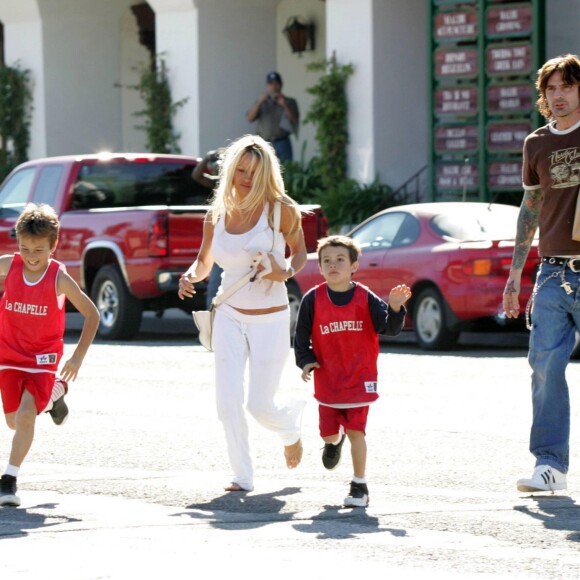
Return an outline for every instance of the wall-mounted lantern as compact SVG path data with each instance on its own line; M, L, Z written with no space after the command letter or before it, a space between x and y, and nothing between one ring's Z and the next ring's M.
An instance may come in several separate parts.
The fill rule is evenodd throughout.
M283 32L287 37L293 53L298 53L299 55L306 50L314 50L315 46L314 24L310 23L306 23L297 16L289 17L289 19Z

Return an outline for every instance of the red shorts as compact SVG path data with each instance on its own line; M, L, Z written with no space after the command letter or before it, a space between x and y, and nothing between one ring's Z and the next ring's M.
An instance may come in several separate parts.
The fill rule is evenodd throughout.
M328 437L338 433L341 425L343 426L345 432L348 430L359 431L365 434L368 414L369 409L369 405L359 407L345 408L335 408L322 405L319 405L319 428L321 437Z
M4 369L0 371L0 388L4 412L6 414L16 412L19 408L24 390L28 391L34 397L38 414L44 411L50 399L55 381L55 374L47 372L34 373L13 369Z

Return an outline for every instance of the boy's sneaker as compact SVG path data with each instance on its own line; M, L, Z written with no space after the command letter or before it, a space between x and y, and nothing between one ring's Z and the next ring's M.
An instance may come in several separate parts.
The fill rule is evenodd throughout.
M322 459L323 464L326 469L331 470L335 468L338 464L340 460L341 454L341 450L347 435L343 434L341 440L336 444L332 444L326 443L323 450Z
M20 499L16 494L17 488L16 477L5 474L0 478L0 506L12 506L17 507L21 503Z
M517 483L517 490L523 492L546 491L565 490L567 487L567 475L548 465L538 465L534 470L532 477L529 479L520 479Z
M54 383L60 383L65 392L57 399L53 403L53 407L47 412L50 414L53 421L56 425L61 425L65 423L68 418L69 410L64 400L64 398L68 391L68 386L67 382L60 379L61 378L56 378Z
M369 494L367 484L357 483L353 481L350 484L350 491L349 495L345 498L344 503L344 507L367 507L369 503Z

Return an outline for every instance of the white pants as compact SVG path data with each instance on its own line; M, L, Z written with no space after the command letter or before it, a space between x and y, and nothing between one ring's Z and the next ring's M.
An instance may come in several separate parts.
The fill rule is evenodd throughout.
M224 426L230 463L234 473L232 482L249 491L253 489L253 468L249 450L248 429L244 407L246 365L248 369L246 410L263 426L279 435L284 446L293 444L300 438L301 418L305 401L296 401L284 406L277 404L275 398L283 369L290 351L289 310L263 315L245 315L223 303L216 311L212 336L215 359L216 392L218 417Z

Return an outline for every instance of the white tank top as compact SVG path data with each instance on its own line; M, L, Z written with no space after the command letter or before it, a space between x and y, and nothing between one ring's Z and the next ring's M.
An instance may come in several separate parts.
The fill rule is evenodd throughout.
M251 270L253 256L257 250L272 253L277 257L281 266L284 255L286 244L281 232L277 237L276 246L272 250L273 238L273 232L268 223L268 206L266 206L257 223L250 231L242 234L229 234L225 228L225 221L222 216L215 225L212 243L212 253L215 261L224 270L218 296ZM226 303L235 308L248 309L268 308L288 304L288 297L285 283L276 281L255 279L242 287L226 300Z

